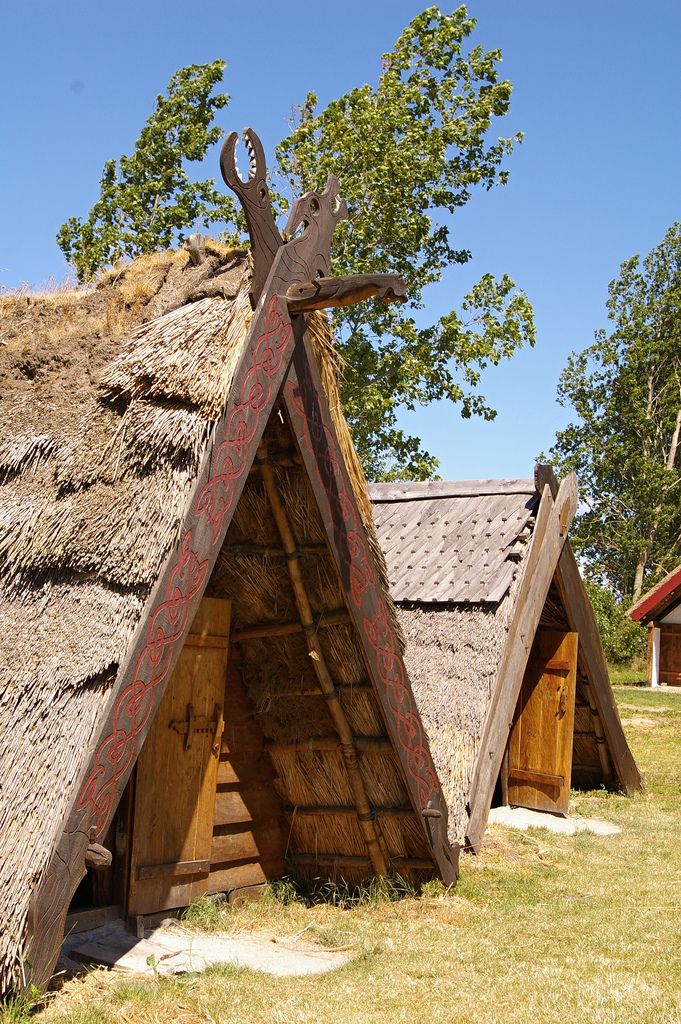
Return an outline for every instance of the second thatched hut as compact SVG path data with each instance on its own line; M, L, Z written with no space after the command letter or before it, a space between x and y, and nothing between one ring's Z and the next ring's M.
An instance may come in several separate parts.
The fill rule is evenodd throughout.
M406 641L405 659L449 807L450 836L476 851L480 846L491 805L509 803L557 813L567 813L570 787L620 786L628 794L640 788L641 779L625 738L613 698L597 625L567 536L578 499L574 477L559 486L549 467L538 467L535 478L452 482L373 484L370 489L377 532L387 560L391 588Z

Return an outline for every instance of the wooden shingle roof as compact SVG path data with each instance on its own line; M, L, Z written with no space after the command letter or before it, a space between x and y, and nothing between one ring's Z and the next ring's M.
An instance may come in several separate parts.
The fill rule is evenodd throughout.
M475 604L498 603L508 590L530 535L539 499L533 479L514 479L453 482L436 481L423 483L375 484L369 487L377 531L388 565L391 593L394 600L427 603Z

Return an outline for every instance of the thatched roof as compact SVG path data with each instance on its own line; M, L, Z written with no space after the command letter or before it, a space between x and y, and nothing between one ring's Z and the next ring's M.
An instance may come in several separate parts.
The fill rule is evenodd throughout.
M210 298L143 323L178 302L178 287L196 283L197 273L185 269L187 253L145 258L95 289L9 296L0 299L4 345L0 350L0 641L0 730L2 737L0 831L0 980L4 980L23 939L29 898L63 822L94 729L153 582L178 532L181 512L219 397L228 386L252 312L245 291L234 303ZM247 266L244 252L212 255L211 264L223 263L238 293Z
M183 510L214 421L222 411L252 318L247 285L248 255L217 246L202 267L191 267L185 252L144 257L90 289L7 296L0 298L0 427L0 733L2 737L0 827L0 990L20 978L30 896L40 879L82 779L88 751L120 665L157 576L180 531ZM261 689L279 673L290 689L309 672L309 657L295 636L272 644L269 674L258 669L262 648L253 654L251 698L272 721L269 735L294 740L329 731L325 715L286 712ZM247 622L248 593L252 593L251 619L286 618L286 597L275 595L283 566L258 557L221 556L208 589L230 597L230 587L243 598L234 622ZM322 314L311 315L311 332L334 420L370 543L378 553L364 479L341 412L330 335ZM249 482L229 536L267 546L273 532L256 483ZM364 665L346 625L327 632L328 659L350 683L364 680ZM408 802L393 755L374 773L375 802ZM329 565L311 566L308 583L321 608L343 604ZM289 485L291 509L300 508L300 531L323 547L323 530L309 517L310 494L281 478L282 489ZM356 730L383 733L380 711L361 687L351 701ZM320 795L308 791L311 766L296 757L278 766L282 779L297 774L291 785L306 788L301 801L311 803ZM424 855L418 827L405 847L409 822L392 838L392 851L403 856ZM335 851L364 852L361 831L347 825ZM225 297L199 297L202 279L219 271ZM322 802L339 803L338 775ZM257 580L266 577L274 601L257 592ZM316 821L309 842L318 845L320 824ZM248 675L249 645L242 645ZM297 830L311 829L310 822L300 821Z

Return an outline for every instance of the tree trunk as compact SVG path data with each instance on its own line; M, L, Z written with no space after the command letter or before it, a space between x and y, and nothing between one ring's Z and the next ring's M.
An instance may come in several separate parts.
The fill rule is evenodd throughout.
M637 603L641 596L643 589L643 584L644 574L648 559L649 551L648 546L640 552L635 573L632 605Z
M674 469L681 433L681 408L678 409L676 422L671 442L666 468L670 471Z

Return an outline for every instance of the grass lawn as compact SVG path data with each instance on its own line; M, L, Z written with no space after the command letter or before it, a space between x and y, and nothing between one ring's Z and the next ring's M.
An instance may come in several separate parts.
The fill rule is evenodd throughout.
M645 687L647 684L647 670L645 666L637 668L632 668L626 665L609 666L610 677L613 686L634 686Z
M480 857L463 856L460 882L454 894L431 893L397 902L379 901L348 909L325 905L255 904L223 913L221 927L237 930L264 930L288 937L302 930L330 947L350 947L357 954L348 965L330 974L306 979L278 979L244 969L220 968L174 980L142 980L98 970L67 984L38 1016L36 1024L155 1024L166 1021L217 1024L260 1022L347 1024L390 1022L470 1024L679 1024L681 1017L681 695L618 685L616 693L629 741L648 782L645 794L632 799L600 792L574 795L574 809L581 814L604 817L622 827L621 835L564 837L537 830L524 834L494 828ZM4 1018L5 1022L19 1020L18 1012Z

